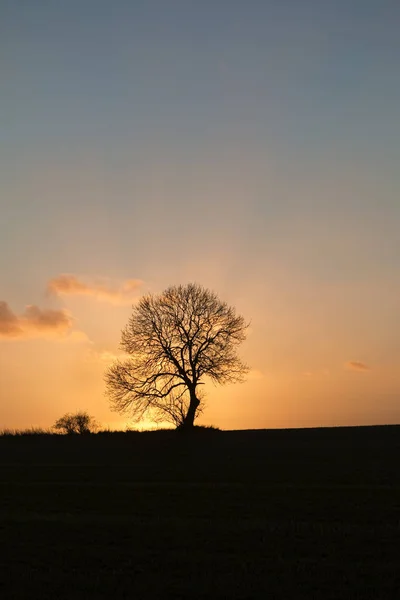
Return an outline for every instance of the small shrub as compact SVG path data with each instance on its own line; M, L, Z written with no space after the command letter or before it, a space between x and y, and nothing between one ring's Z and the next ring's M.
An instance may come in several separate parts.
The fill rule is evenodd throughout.
M86 434L93 433L99 428L96 420L85 411L79 411L75 413L68 413L59 418L56 422L53 427L58 432L69 435L74 434Z

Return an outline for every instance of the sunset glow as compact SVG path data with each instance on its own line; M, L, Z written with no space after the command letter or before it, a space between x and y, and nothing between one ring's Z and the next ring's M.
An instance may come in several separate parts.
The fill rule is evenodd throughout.
M180 3L173 19L167 3L158 2L157 19L146 2L82 3L75 0L63 3L14 3L4 10L1 43L5 62L2 138L0 150L0 428L50 427L63 412L85 409L105 427L122 428L134 425L109 409L104 386L104 370L119 356L120 333L140 295L195 281L217 293L252 323L240 353L251 368L246 383L221 387L206 385L206 409L199 422L229 429L375 424L400 422L400 235L398 16L396 2L379 16L366 9L355 15L349 3L290 2L252 2L251 17L244 3Z

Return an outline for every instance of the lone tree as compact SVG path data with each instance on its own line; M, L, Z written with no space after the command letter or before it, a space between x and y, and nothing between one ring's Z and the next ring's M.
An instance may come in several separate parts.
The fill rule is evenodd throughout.
M114 363L105 374L107 392L112 409L120 413L128 413L138 421L146 415L157 421L168 421L182 428L192 428L196 417L202 411L203 405L199 388L207 377L215 383L223 384L243 381L248 368L237 355L237 346L246 339L247 324L243 317L236 314L235 309L220 301L215 293L196 284L171 286L159 295L145 295L134 308L128 324L122 332L121 347L130 357L126 360Z
M96 420L85 411L79 411L73 414L68 413L59 418L56 422L53 427L55 430L65 434L84 434L93 433L98 428Z

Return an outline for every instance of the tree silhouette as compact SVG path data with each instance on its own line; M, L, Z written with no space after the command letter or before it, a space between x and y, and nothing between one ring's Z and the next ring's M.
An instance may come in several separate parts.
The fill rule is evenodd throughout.
M128 324L122 332L121 347L129 356L128 360L118 361L111 366L105 376L108 396L113 410L122 413L129 413L135 420L141 420L145 415L160 421L169 421L180 427L191 428L203 407L203 400L198 388L205 383L206 378L219 384L243 381L248 369L238 356L236 350L238 345L245 340L247 325L243 317L236 315L235 309L220 301L215 293L197 284L171 286L160 295L145 295L134 308Z
M97 424L94 418L84 411L79 411L73 414L68 413L59 418L56 422L53 427L56 430L66 434L82 434L93 433L97 428Z

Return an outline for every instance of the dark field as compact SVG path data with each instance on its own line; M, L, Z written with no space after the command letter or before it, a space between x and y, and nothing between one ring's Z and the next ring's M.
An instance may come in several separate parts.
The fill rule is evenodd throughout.
M0 525L2 554L0 581L0 598L54 599L93 598L288 598L361 599L400 598L400 426L303 430L222 432L202 431L189 438L172 432L98 434L86 437L38 436L0 437L1 499Z

